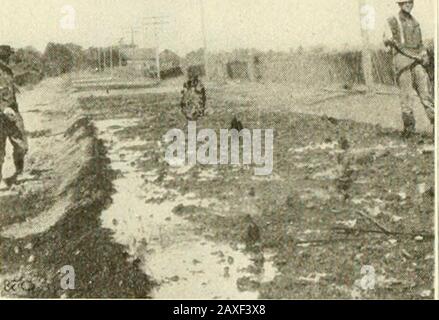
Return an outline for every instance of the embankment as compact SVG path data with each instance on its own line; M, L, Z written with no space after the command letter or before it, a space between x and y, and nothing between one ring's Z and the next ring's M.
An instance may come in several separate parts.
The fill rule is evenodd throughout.
M21 217L18 222L2 226L0 237L0 259L1 263L0 278L4 282L14 280L25 281L32 284L31 289L24 292L5 292L3 284L1 296L21 296L35 298L55 298L59 297L80 298L147 298L153 284L147 276L141 272L136 261L130 261L126 248L113 242L111 231L101 227L100 214L110 204L113 191L112 181L117 173L111 170L103 143L98 139L94 125L88 118L80 117L71 122L63 136L56 139L49 140L45 150L38 152L40 164L49 168L37 178L45 181L38 189L38 197L27 197L25 192L19 192L14 196L0 198L0 207L7 212ZM75 273L75 289L66 291L61 288L59 269L66 265L73 266ZM26 183L23 184L22 191L26 189ZM31 211L33 216L27 216Z

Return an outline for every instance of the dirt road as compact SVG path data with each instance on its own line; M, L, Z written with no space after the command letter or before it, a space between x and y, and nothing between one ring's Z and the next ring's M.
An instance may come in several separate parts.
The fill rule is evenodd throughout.
M385 128L397 129L400 125L397 98L390 96L358 96L324 100L327 96L316 90L293 89L284 85L232 84L209 87L209 115L197 123L199 128L227 129L234 114L241 120L246 128L271 128L275 129L274 164L273 176L255 178L252 166L186 166L172 169L164 160L165 146L163 136L171 128L185 128L185 122L179 111L179 91L175 83L168 87L105 92L74 92L57 80L22 95L22 111L28 112L36 108L35 104L48 104L35 125L28 123L32 112L23 114L31 130L69 131L67 135L33 138L28 173L46 168L35 180L48 182L31 194L33 199L23 206L18 216L12 209L16 207L19 194L2 197L2 207L9 208L3 215L0 247L3 279L25 274L35 281L67 264L76 267L77 289L65 292L55 285L49 290L36 290L31 296L193 298L251 299L258 298L431 298L433 282L433 198L430 191L434 181L433 157L418 140L402 141L396 131L379 128L375 124L384 124ZM258 250L246 250L247 214L259 225L262 240ZM375 291L361 288L364 267L371 267L375 276ZM391 233L382 233L371 220L390 229ZM349 151L341 152L341 139L348 140ZM37 102L33 95L46 97L45 102ZM369 217L358 215L356 211L366 213ZM418 110L421 127L423 114ZM21 186L25 193L30 184ZM42 206L33 211L36 202ZM350 171L349 179L342 175Z

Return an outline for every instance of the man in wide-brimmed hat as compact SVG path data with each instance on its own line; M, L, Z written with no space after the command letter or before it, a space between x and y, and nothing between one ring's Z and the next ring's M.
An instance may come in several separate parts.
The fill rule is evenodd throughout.
M416 124L415 121L411 96L414 88L425 110L427 116L434 127L435 109L430 80L427 72L425 68L429 63L429 57L423 43L421 28L419 22L413 17L411 13L414 7L414 1L402 0L395 0L400 9L399 13L395 16L388 19L388 25L390 28L385 35L385 45L392 48L394 57L394 65L397 83L400 89L402 116L404 127L403 137L409 137L414 133Z

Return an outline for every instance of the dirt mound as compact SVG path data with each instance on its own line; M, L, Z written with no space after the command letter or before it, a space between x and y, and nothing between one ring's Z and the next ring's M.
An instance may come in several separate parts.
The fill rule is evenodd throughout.
M40 198L33 197L33 201L22 201L22 206L16 207L17 199L12 198L2 203L2 207L21 211L24 217L43 200L51 204L49 210L47 203L40 212L33 212L34 217L7 227L2 231L0 243L0 258L2 262L1 274L14 275L33 283L35 288L24 295L28 297L49 298L63 297L78 298L147 298L152 285L148 277L140 271L135 262L128 262L129 256L124 247L113 242L111 231L101 227L100 214L110 203L113 190L112 181L115 174L111 171L105 149L101 141L97 138L94 126L88 118L81 118L74 122L66 132L65 137L56 141L50 148L48 166L55 168L51 175L50 183L38 191ZM75 290L65 291L61 289L58 270L67 265L72 266L75 271ZM44 286L35 284L44 282Z

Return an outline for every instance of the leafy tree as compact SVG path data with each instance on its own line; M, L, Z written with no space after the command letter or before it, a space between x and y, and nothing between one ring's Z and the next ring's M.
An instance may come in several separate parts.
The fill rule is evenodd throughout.
M73 70L75 58L73 53L66 45L53 43L49 43L47 46L43 55L45 74L49 76L56 76L67 73Z
M19 85L24 85L30 83L36 83L40 81L43 77L44 73L44 65L43 63L42 54L33 47L27 47L16 50L15 54L11 58L11 65L14 72L16 84Z

